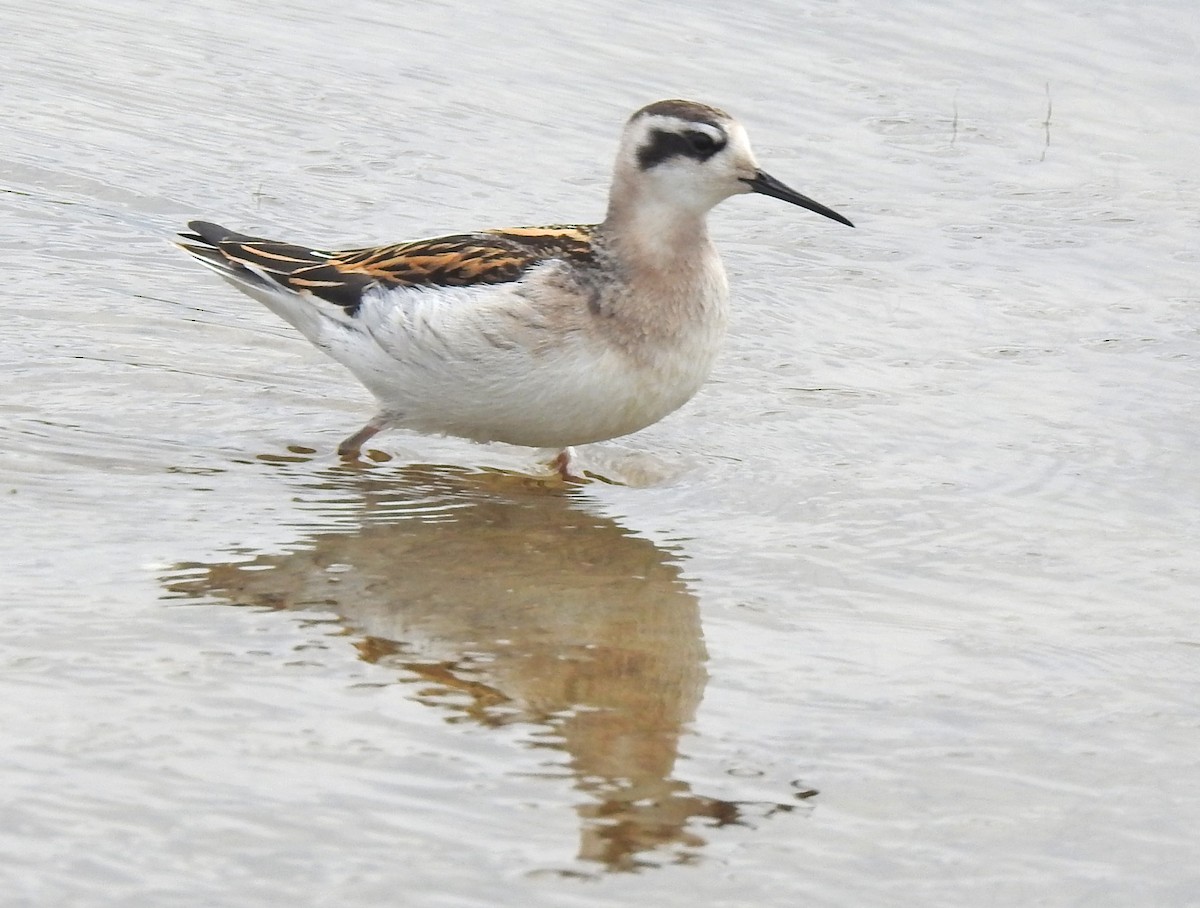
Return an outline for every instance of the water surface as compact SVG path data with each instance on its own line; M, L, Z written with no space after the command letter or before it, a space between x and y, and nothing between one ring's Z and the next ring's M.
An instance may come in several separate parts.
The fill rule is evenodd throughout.
M0 446L5 571L0 574L0 886L14 905L694 905L859 905L1195 905L1194 831L1200 824L1200 641L1193 621L1200 585L1198 184L1194 173L1200 20L1183 2L1094 4L766 3L739 12L672 2L628 13L573 3L494 7L291 4L287 10L74 1L54 8L19 2L0 9L8 43L0 68L7 113L0 155L0 245L6 254ZM537 458L520 450L394 433L379 438L380 459L349 469L331 451L371 411L366 392L269 314L194 267L164 241L189 216L320 245L359 245L489 225L590 221L600 216L618 127L636 106L666 96L698 97L740 116L769 172L856 221L855 232L764 198L731 199L711 219L736 292L732 333L714 378L693 403L649 431L582 451L585 467L627 484L570 487L537 478Z

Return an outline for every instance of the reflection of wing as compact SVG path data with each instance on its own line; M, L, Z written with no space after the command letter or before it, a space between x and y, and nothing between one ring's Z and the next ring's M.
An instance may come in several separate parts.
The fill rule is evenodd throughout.
M616 871L676 859L678 854L704 845L692 826L737 822L746 805L705 796L674 776L681 734L694 717L706 683L705 652L697 600L680 577L679 558L607 518L582 511L575 500L520 476L414 467L388 473L386 479L337 475L315 491L328 518L290 552L182 568L166 582L176 594L214 596L232 603L335 612L341 616L362 659L395 668L404 680L421 679L413 693L421 702L489 727L529 722L542 745L563 749L585 799L577 808L581 821L580 857Z
M332 252L240 234L208 222L194 221L188 225L193 232L180 235L179 246L229 279L248 285L307 293L339 306L352 316L358 310L363 292L372 287L458 287L516 281L532 266L554 259L578 261L592 256L592 228L587 226L558 226L489 231L433 238L377 247Z

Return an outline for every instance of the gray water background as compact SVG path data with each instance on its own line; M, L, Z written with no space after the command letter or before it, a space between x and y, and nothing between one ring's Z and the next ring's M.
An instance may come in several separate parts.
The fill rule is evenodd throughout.
M1200 905L1199 467L1200 12L1189 2L581 4L202 3L0 4L0 246L5 288L0 326L0 888L6 905L1101 906ZM316 245L362 245L485 226L590 221L601 216L617 130L633 108L672 95L723 105L744 121L766 169L857 222L855 232L766 198L734 198L711 216L735 289L732 335L712 381L692 404L648 431L581 452L589 469L627 483L568 489L539 482L530 452L391 432L375 467L347 471L331 451L371 410L366 392L272 316L192 265L165 241L190 216Z

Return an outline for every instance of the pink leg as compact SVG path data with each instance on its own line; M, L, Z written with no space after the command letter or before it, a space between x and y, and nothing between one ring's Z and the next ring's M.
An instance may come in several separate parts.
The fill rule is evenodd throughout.
M572 447L566 447L549 463L550 468L556 471L564 481L573 482L587 482L586 478L575 474L571 471L573 452Z
M347 459L357 459L361 452L362 445L381 431L386 427L386 423L381 417L375 417L362 428L339 444L337 451L340 456Z

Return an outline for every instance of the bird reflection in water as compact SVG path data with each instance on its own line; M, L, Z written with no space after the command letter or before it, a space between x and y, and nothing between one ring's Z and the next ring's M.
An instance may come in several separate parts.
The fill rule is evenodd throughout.
M681 580L676 556L606 518L587 513L571 488L510 474L428 466L383 471L330 469L315 488L323 530L309 535L293 552L230 563L181 565L166 582L174 594L216 597L234 604L335 612L349 629L362 659L396 668L421 682L417 698L449 711L451 718L489 725L527 723L540 728L536 742L565 750L576 789L588 796L577 808L581 823L580 858L616 871L693 858L705 841L696 829L741 822L748 811L758 816L793 809L793 804L749 804L702 796L673 776L681 735L693 720L707 679L698 601Z

